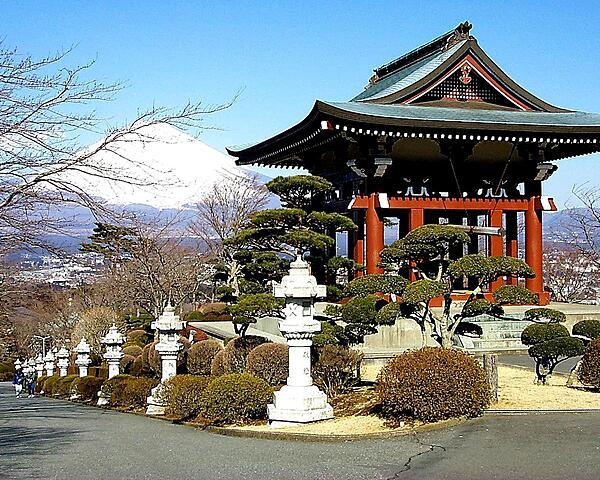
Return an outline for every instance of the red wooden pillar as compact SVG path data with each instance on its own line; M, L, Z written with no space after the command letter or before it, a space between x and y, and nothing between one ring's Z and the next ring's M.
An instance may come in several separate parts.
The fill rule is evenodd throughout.
M543 259L542 254L543 250L542 231L542 212L535 209L535 201L536 197L530 197L528 203L528 208L525 214L525 262L532 268L535 273L536 277L526 279L526 287L540 296L540 303L545 304L543 274Z
M506 223L506 255L511 257L518 258L519 254L518 249L518 228L517 211L510 211L505 213ZM508 284L513 285L518 285L518 278L514 277L510 277L508 280Z
M354 220L358 227L357 231L350 231L348 235L348 254L355 262L364 266L364 232L365 228L364 221L364 215L362 211L356 213ZM363 275L363 271L358 271L355 277L359 277Z
M424 225L424 209L420 208L411 208L409 215L409 231L412 231L420 226ZM409 278L410 282L418 280L415 274L411 269L409 272Z
M368 207L366 213L366 274L372 274L381 273L384 271L377 266L380 260L380 253L384 246L384 226L383 221L380 217L376 209L377 201L377 193L371 193L368 199Z
M500 256L504 255L504 250L503 237L499 235L491 235L489 238L489 248L490 256ZM497 209L492 211L488 215L488 224L490 227L503 228L503 211ZM504 284L504 281L501 277L490 283L490 289L492 292Z

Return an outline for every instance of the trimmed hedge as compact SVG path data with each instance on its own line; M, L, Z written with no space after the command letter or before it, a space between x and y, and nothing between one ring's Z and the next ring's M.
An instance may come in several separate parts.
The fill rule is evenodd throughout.
M57 382L61 379L61 377L57 375L51 375L53 376L48 376L44 382L43 387L43 391L45 395L50 395L48 396L54 395L54 391L56 387Z
M563 337L569 337L568 329L563 325L556 323L543 323L539 324L535 323L527 326L523 331L521 335L521 340L524 345L534 345L558 338Z
M578 376L581 383L585 385L591 386L596 388L600 388L600 338L595 338L588 346L583 356Z
M104 379L92 376L85 376L80 378L78 382L73 387L76 391L79 396L79 399L83 401L92 401L98 399L98 394L105 380Z
M241 373L246 370L247 362L247 357L252 350L259 345L270 342L265 338L260 336L249 335L241 337L237 337L228 342L224 350L223 366L225 374L237 373Z
M272 402L273 390L265 381L247 373L235 373L221 376L211 381L202 394L200 413L205 419L217 424L243 423L255 419L265 419L267 414L267 405Z
M256 347L248 354L247 361L247 372L266 381L269 385L274 386L285 384L289 371L289 349L287 345L276 343L266 343Z
M62 398L66 398L70 397L71 393L71 389L72 383L80 377L77 375L66 375L68 376L60 377L54 386L52 394L57 395Z
M131 355L125 354L121 359L119 363L120 372L127 374L131 373L131 369L136 357L135 357Z
M493 292L493 299L499 304L524 305L537 305L539 301L538 295L527 289L521 286L515 285L503 285Z
M490 388L485 371L477 361L466 353L451 349L435 347L426 347L419 350L407 352L394 357L381 371L378 377L376 390L383 417L395 422L407 417L425 422L432 422L455 417L474 417L480 415L489 404L491 399Z
M358 373L362 359L362 354L346 347L335 345L325 345L315 349L315 354L316 358L312 366L312 375L315 384L322 389L329 398L333 398L342 393L346 392L360 381Z
M158 385L159 381L155 379L144 377L136 377L129 375L118 375L106 381L103 388L103 392L106 396L110 395L109 402L111 406L127 409L138 409L145 408L147 397L151 394L151 389ZM109 390L106 392L105 386Z
M572 335L579 335L587 337L593 340L600 337L600 320L584 320L575 324L572 329Z
M12 381L14 376L15 372L14 364L11 362L1 362L0 365L0 382L3 381Z
M217 377L225 374L225 369L224 365L225 359L225 348L224 350L219 351L216 355L211 363L211 375Z
M160 390L160 396L165 405L165 413L176 417L183 420L197 416L201 407L200 403L202 394L212 379L214 377L185 374L187 375L176 375L164 383Z
M35 392L37 393L41 393L44 389L44 384L48 377L46 375L42 375L38 377L35 388Z
M142 355L143 348L141 346L137 345L130 345L128 346L123 348L122 351L125 355L129 355L133 357L137 357L141 355Z
M197 343L195 343L188 349L186 362L188 373L194 375L211 375L211 365L215 356L224 349L219 342L214 340L204 340Z

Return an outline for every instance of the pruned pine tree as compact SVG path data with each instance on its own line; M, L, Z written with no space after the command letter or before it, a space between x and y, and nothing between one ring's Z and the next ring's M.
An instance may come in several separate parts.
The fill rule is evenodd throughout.
M331 183L320 177L300 175L288 177L278 177L266 184L267 190L279 196L283 208L261 210L252 214L244 228L225 241L226 246L236 250L237 259L244 259L243 269L253 276L253 283L245 283L248 287L258 284L269 289L272 281L279 281L286 272L290 261L298 256L307 256L311 263L312 272L321 283L325 280L326 265L329 259L334 256L335 232L355 230L356 226L350 219L337 213L329 213L320 210L325 193L333 188ZM270 254L262 259L271 261L271 269L267 268L260 271L254 261L262 258L259 252ZM241 296L247 300L247 295L263 295L264 291L260 293L255 292L244 295L244 289L240 288ZM285 269L281 262L276 260L286 258ZM264 297L255 297L257 302Z
M429 330L442 347L451 347L453 334L471 330L472 334L480 333L474 325L464 321L469 318L482 314L497 316L504 314L501 305L482 298L480 294L483 286L502 276L515 277L530 277L535 274L523 261L510 257L486 257L482 255L467 255L455 260L450 259L450 252L470 241L468 236L462 229L445 225L425 225L409 232L406 236L383 249L380 257L387 273L379 275L368 275L351 281L345 289L347 294L371 304L381 303L374 316L370 317L369 327L371 331L379 325L393 324L398 317L411 318L419 324L425 346ZM464 277L475 280L476 284L458 314L451 312L453 300L451 294L453 283ZM347 314L348 307L338 307L337 316L350 326L361 317ZM524 295L533 295L527 290L519 287L510 291L517 302ZM443 298L442 313L435 313L431 306L433 298ZM413 282L400 276L399 271L411 269L416 278ZM373 298L374 294L386 294L392 303Z

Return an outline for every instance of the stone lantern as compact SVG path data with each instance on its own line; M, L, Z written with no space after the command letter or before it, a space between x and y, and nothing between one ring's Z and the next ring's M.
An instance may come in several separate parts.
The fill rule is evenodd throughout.
M77 354L77 359L76 357L75 363L79 368L79 376L83 377L88 375L88 366L90 365L91 361L90 355L91 349L90 345L86 341L84 337L82 337L79 343L74 350Z
M67 376L69 363L69 352L63 345L56 354L57 360L57 365L59 369L59 375L62 377Z
M124 355L121 346L124 342L125 338L119 331L117 327L113 324L106 335L101 339L101 343L105 345L106 349L106 353L102 356L108 362L108 377L109 379L119 374L120 360Z
M274 394L274 402L268 406L268 415L272 427L284 426L294 423L305 423L333 418L333 409L327 402L327 396L312 383L311 370L311 348L313 335L321 330L320 322L314 319L314 298L326 296L326 286L317 284L315 277L310 274L308 263L298 257L290 266L289 274L284 276L280 284L274 284L273 291L275 297L285 298L284 319L279 322L279 328L286 339L289 347L289 374L286 385Z
M14 365L15 371L19 370L23 367L22 366L20 359L17 358L14 362Z
M44 360L41 353L36 357L35 362L35 368L37 372L38 377L40 377L43 375L44 367Z
M177 359L179 352L183 347L179 340L179 332L184 328L185 322L181 320L179 316L175 315L175 309L171 306L167 306L158 320L152 323L152 329L158 330L159 341L154 348L160 356L161 368L161 384L176 375ZM164 414L164 407L158 398L158 393L161 386L160 384L152 390L151 396L147 398L148 406L146 414L151 415L160 415Z
M52 351L49 351L44 358L44 367L46 372L46 376L50 376L54 375L54 363L55 359L54 355Z

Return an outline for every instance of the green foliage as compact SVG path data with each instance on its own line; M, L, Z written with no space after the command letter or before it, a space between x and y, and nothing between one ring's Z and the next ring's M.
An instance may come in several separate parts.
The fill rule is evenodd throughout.
M207 376L211 374L211 365L215 357L223 348L220 343L214 340L205 340L196 343L191 346L187 353L187 372L193 375L202 375Z
M330 345L339 345L337 344L347 345L348 339L344 332L344 328L342 326L338 325L333 321L321 321L321 331L313 336L313 345L317 346ZM325 314L330 306L328 304Z
M76 391L79 396L79 399L83 401L93 401L97 400L99 392L104 382L104 379L98 377L92 376L86 376L80 378L76 386Z
M378 325L394 325L398 317L402 316L402 303L392 302L382 307L376 314L375 320Z
M85 252L90 252L99 253L112 263L115 264L131 258L132 254L138 247L140 240L139 232L133 228L120 226L99 222L94 229L89 243L82 243L81 250Z
M328 301L338 301L343 298L344 294L343 290L339 287L336 285L327 285L327 297L326 297Z
M596 388L600 388L600 338L595 338L588 346L583 356L581 365L579 371L579 381L585 385L591 386Z
M381 299L375 295L366 295L364 296L358 296L354 297L341 307L341 319L346 323L353 323L374 324L377 311L377 303Z
M372 294L379 293L402 295L409 281L403 277L395 275L372 274L356 278L347 284L344 290L346 294L351 296Z
M455 261L448 267L448 274L454 279L462 277L477 277L482 279L486 279L490 277L492 270L491 262L489 258L480 254L469 254L471 255L466 255Z
M258 211L252 214L251 219L252 223L259 229L264 230L269 229L274 231L284 229L294 228L303 224L307 213L303 210L298 208L278 208L276 209L269 209Z
M279 316L281 310L285 304L284 299L279 299L268 293L262 293L260 294L246 294L240 296L237 303L232 305L228 305L227 310L232 316L232 320L237 329L236 333L240 333L243 336L251 323L256 323L257 318L270 315Z
M228 342L224 350L223 365L224 373L228 374L233 373L241 373L245 371L247 366L247 358L250 352L259 345L270 342L265 337L248 335L243 337L237 337Z
M294 208L300 208L307 211L311 211L316 197L332 189L332 184L323 178L318 176L306 175L299 175L295 176L279 176L268 182L266 185L269 191L280 197L281 204L285 207Z
M335 245L335 239L325 234L318 232L316 232L306 229L294 230L287 232L280 237L282 242L293 247L302 252L313 249L322 252L326 250L326 249Z
M247 357L247 372L257 377L265 380L270 386L285 385L289 371L289 362L288 345L277 343L264 343L251 350Z
M538 305L539 300L537 295L524 287L516 285L504 285L501 286L493 292L493 296L496 302L500 304L521 305Z
M521 340L524 345L534 345L543 343L556 338L565 337L569 337L568 329L564 326L556 323L534 323L527 326L523 331L521 335Z
M443 259L452 247L466 243L470 241L469 235L462 230L458 228L446 225L423 225L411 231L403 238L394 242L383 250L381 254L381 258L384 263L398 263L408 260L413 260L419 262L427 262L436 259Z
M472 417L479 416L490 403L490 387L485 372L478 362L466 353L451 349L430 347L426 347L419 350L407 352L394 357L381 371L377 380L377 393L381 408L381 415L394 423L406 418L414 419L426 422L433 422L445 419L465 416Z
M492 279L495 279L501 276L511 276L529 278L535 277L535 273L523 260L510 256L496 256L488 258L491 266L492 275Z
M357 230L357 226L351 219L344 215L338 213L312 212L306 218L306 223L308 227L316 230L327 231L348 231Z
M339 345L325 345L316 349L316 360L312 366L312 374L314 382L331 399L347 391L353 386L357 384L360 380L359 374L362 355L358 352Z
M524 315L524 320L540 323L561 323L566 321L566 315L562 312L554 309L546 308L541 307L527 310Z
M490 302L485 299L481 298L479 299L475 299L466 303L463 308L460 315L464 318L469 318L485 314L493 316L498 316L503 315L504 312L501 306Z
M530 356L534 358L542 358L557 359L561 357L569 358L576 356L583 355L585 350L583 343L580 339L574 338L567 335L551 339L544 342L538 343L531 346L528 351Z
M202 394L200 404L200 414L206 419L218 424L244 423L250 420L267 418L267 405L272 402L273 392L267 382L248 373L234 373L219 377L211 381Z
M407 285L402 296L403 303L412 304L417 304L421 302L427 303L434 298L446 295L450 293L449 287L444 283L432 280L425 279L421 279Z
M600 337L600 320L584 320L575 324L572 329L572 334L584 336L592 340Z
M209 376L189 375L176 375L165 382L159 390L159 396L165 406L165 414L176 417L181 420L185 420L196 417L200 411L202 394L210 382L214 378Z

